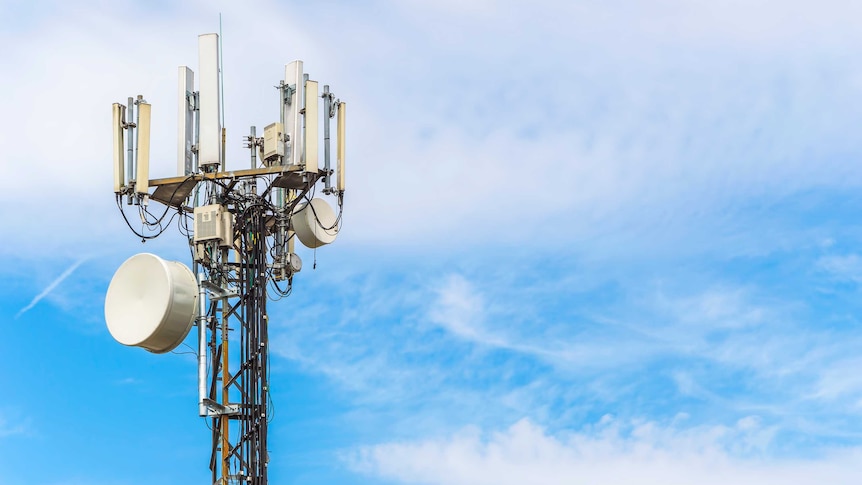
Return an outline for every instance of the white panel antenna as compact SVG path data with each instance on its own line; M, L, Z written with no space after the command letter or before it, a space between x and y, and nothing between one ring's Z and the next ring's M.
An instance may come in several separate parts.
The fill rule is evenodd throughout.
M139 100L138 106L137 139L136 181L135 190L138 194L148 195L149 186L149 169L150 147L151 105Z
M177 176L189 176L194 171L192 146L194 142L193 137L195 100L194 87L194 72L185 65L178 68L179 73L178 94L178 118L177 133L178 147L177 160Z
M119 103L113 103L113 121L112 125L113 131L113 180L114 192L118 194L123 191L125 184L125 173L124 168L125 160L124 156L125 152L124 141L124 136L126 107Z
M345 157L346 103L344 102L338 103L337 128L337 146L336 150L337 164L337 191L342 193L345 189Z
M198 163L200 167L215 165L221 165L223 157L222 150L222 139L219 67L219 48L218 33L199 35L199 140Z
M285 65L284 90L282 104L282 112L285 135L289 138L285 164L290 165L300 165L302 153L301 118L301 107L303 80L303 64L301 60L297 60Z
M305 86L305 104L304 113L305 119L304 142L304 157L305 171L308 172L318 173L318 82L314 81L306 81Z

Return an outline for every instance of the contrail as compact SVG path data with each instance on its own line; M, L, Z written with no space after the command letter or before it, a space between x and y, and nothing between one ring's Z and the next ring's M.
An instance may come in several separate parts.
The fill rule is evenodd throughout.
M37 304L77 269L88 258L83 258L73 264L68 268L57 278L53 281L26 306L24 307L16 314L15 319L19 318L23 314L33 308Z

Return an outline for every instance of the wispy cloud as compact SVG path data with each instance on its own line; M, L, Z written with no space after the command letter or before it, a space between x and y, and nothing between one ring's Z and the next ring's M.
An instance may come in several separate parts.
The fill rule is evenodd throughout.
M479 344L493 347L508 348L514 347L513 343L508 341L503 335L496 335L484 328L484 324L488 313L488 307L482 293L475 285L459 274L450 274L441 285L434 289L437 298L433 300L428 313L428 319L459 338Z
M27 422L20 420L14 423L9 420L6 416L0 414L0 438L16 435L19 435L27 432Z
M120 379L115 381L115 384L123 386L130 385L135 385L141 383L141 380L137 378L131 377L125 377L127 378Z
M82 264L88 259L86 258L82 258L71 265L60 275L50 283L24 307L19 310L15 317L16 319L34 307L43 299L47 296L68 277Z
M291 312L288 325L272 328L275 353L301 363L306 370L325 375L350 393L352 401L373 413L386 412L391 421L417 419L407 411L423 408L422 420L450 429L471 422L487 425L497 420L532 416L553 428L577 426L587 414L610 411L625 417L690 412L701 422L709 415L732 421L756 412L771 426L779 426L788 444L852 438L858 432L843 425L862 402L859 379L854 378L852 358L862 338L850 331L838 338L832 329L811 324L809 311L800 301L750 280L738 284L714 279L693 284L699 278L683 273L657 283L640 276L578 276L569 263L558 264L554 271L525 265L494 268L477 262L475 269L454 273L444 268L419 280L391 279L394 275L365 277L342 275L307 291L314 295L336 283L362 289L358 292L340 293L340 301L331 305L316 304Z
M818 262L818 267L837 279L842 280L848 280L857 283L862 282L862 258L857 254L848 254L844 255L835 255L823 256Z

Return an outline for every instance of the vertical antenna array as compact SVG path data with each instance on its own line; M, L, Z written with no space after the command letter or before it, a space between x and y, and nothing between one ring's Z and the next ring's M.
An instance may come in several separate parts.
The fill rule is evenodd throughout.
M198 90L194 90L196 74L185 65L178 68L177 177L149 179L151 106L141 97L113 105L113 184L118 207L130 229L144 241L161 235L175 220L178 230L187 237L196 281L171 290L178 301L191 301L189 315L171 313L171 335L165 335L159 311L133 321L108 308L124 308L128 288L146 287L151 282L131 269L137 267L127 261L112 280L106 299L106 318L110 332L123 344L148 348L128 335L144 335L140 342L158 340L179 343L192 326L197 326L198 414L210 421L212 447L209 462L213 484L268 484L268 425L272 418L269 373L268 299L278 299L290 295L295 275L302 270L302 261L295 252L295 240L312 249L333 242L340 228L344 191L344 145L345 103L335 98L326 84L320 96L317 83L304 73L302 60L285 65L285 78L278 84L279 121L267 125L262 137L257 137L257 127L251 126L244 146L250 150L250 169L225 171L220 35L206 34L199 36ZM330 169L330 119L337 117L336 142L337 172ZM323 104L324 169L318 164L320 104ZM317 183L323 184L322 194L333 198L338 213L323 199L313 197ZM136 207L141 224L131 223L122 200ZM165 207L161 212L150 213L152 200ZM144 260L158 269L160 257L149 257ZM329 179L336 175L335 189Z

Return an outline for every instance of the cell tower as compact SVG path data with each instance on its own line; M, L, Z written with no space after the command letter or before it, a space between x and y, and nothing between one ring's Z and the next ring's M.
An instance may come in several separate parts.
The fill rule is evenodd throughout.
M286 64L284 78L277 87L281 119L266 126L259 138L253 125L244 141L250 152L250 168L227 170L225 158L225 131L222 122L219 34L199 35L199 87L195 91L193 70L179 66L177 177L149 179L151 106L140 96L113 105L113 184L118 207L130 229L143 240L159 237L176 220L179 231L188 238L193 268L146 253L135 255L122 264L112 279L106 295L105 313L108 330L118 342L157 353L170 352L184 341L193 326L197 327L199 414L211 420L212 450L209 462L213 484L267 484L267 429L270 418L269 351L267 299L289 296L295 276L303 266L294 249L295 240L312 249L334 242L340 227L345 185L345 103L337 100L326 84L320 94L318 83L304 73L302 60ZM330 168L330 119L336 118L336 171ZM320 117L323 122L323 168L319 167ZM322 184L322 194L335 201L337 213L327 201L314 195ZM165 206L154 214L150 210L153 200ZM138 213L130 221L129 212Z

